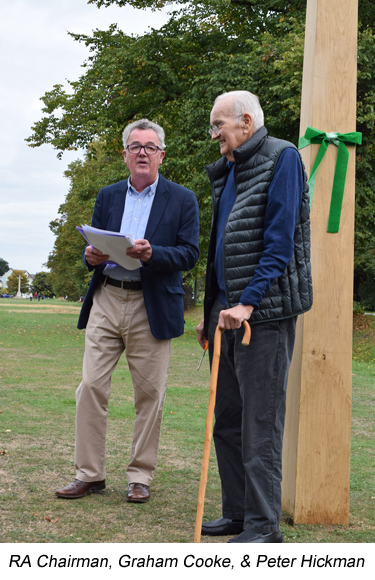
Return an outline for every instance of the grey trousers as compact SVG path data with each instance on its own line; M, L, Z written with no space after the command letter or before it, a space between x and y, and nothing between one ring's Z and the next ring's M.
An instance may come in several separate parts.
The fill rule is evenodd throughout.
M282 446L286 406L286 393L288 373L294 346L297 316L279 321L270 321L252 325L252 338L249 346L242 346L243 328L235 331L228 330L223 332L222 339L215 411L214 440L221 482L223 517L244 520L244 528L259 533L271 533L278 530L281 512ZM210 357L211 361L214 335L220 311L225 307L217 300L211 312L209 330Z

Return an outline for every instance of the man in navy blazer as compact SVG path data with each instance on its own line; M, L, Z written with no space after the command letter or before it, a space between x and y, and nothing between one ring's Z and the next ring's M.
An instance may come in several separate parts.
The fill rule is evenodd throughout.
M93 273L78 321L78 329L86 328L82 381L77 391L76 434L75 456L76 477L72 483L56 492L56 496L67 499L76 499L105 488L105 453L108 399L110 395L111 375L121 355L125 351L133 383L136 414L131 458L127 468L128 489L127 501L141 503L150 499L150 485L155 470L169 366L171 339L184 333L182 273L193 268L199 256L198 241L199 229L198 204L193 192L162 177L157 171L164 157L164 130L145 118L126 127L123 136L124 147L123 156L130 173L129 179L103 188L99 191L92 218L92 227L129 234L135 239L134 246L126 251L129 257L139 260L142 266L131 271L108 262L109 257L89 245L84 250L84 262Z

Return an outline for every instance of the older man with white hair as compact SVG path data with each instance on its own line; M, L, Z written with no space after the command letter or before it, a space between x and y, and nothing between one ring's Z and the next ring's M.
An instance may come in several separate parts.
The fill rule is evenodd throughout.
M213 219L208 255L203 321L197 327L198 340L203 347L208 337L211 357L216 325L223 330L215 412L214 438L222 489L222 518L202 525L202 534L215 536L237 535L228 542L243 543L275 543L284 541L279 528L281 512L281 464L288 370L293 352L297 316L312 307L312 288L310 258L310 232L308 184L301 157L292 143L268 136L258 98L247 91L233 91L219 96L214 103L210 118L210 135L220 146L221 159L207 168L212 187ZM249 348L241 344L244 319L251 324L252 336Z

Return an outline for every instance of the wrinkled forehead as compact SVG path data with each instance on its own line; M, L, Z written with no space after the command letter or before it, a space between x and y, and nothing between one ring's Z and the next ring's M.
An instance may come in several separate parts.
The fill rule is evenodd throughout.
M223 98L218 101L213 107L211 111L210 118L210 124L215 125L221 122L229 117L233 115L234 108L233 99L232 97L226 97L228 98Z

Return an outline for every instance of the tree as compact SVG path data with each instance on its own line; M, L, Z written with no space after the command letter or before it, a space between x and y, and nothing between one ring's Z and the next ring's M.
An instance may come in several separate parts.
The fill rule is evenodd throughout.
M35 275L32 284L31 289L33 293L39 293L44 296L48 298L53 298L54 294L52 283L52 275L48 272L40 272Z
M62 155L65 150L84 147L87 152L86 163L97 154L95 143L99 141L110 166L116 167L121 150L121 134L125 123L147 116L166 129L166 157L161 170L165 176L190 188L196 193L200 209L201 233L201 257L198 269L203 270L211 221L210 189L204 166L218 158L218 148L207 136L210 110L215 96L227 90L246 89L258 94L264 111L268 132L275 136L298 143L306 1L295 0L213 0L174 3L182 6L170 14L169 22L158 31L152 30L143 36L129 37L113 25L106 31L95 30L92 36L71 34L73 39L89 47L90 55L83 66L85 71L78 81L70 83L70 93L57 84L43 96L43 117L34 126L28 141L31 147L49 143ZM355 264L358 287L368 280L375 265L372 250L375 238L374 201L374 89L374 41L375 7L369 0L360 0L359 52L358 57L358 130L363 133L363 144L358 149L357 182L357 219ZM99 7L113 4L156 9L170 5L166 0L90 0ZM73 231L73 224L68 225L70 212L74 215L73 203L63 208L59 222L51 226L58 237ZM64 254L55 247L51 269L55 273L65 260ZM82 180L76 166L74 179Z
M0 259L0 276L1 276L7 272L10 268L8 262L1 258Z
M375 170L375 127L374 123L375 109L375 43L374 28L373 7L368 6L370 18L368 19L363 15L366 26L361 25L360 30L358 50L357 130L363 132L363 145L357 149L356 183L356 222L355 245L355 299L363 304L366 308L375 309Z
M90 223L96 196L101 187L124 179L126 175L126 169L121 155L109 155L99 142L89 147L84 161L79 160L71 163L65 175L70 181L70 188L65 201L58 210L60 217L50 223L50 228L56 236L54 247L49 256L47 264L51 271L51 279L55 294L59 296L69 296L72 300L77 300L86 293L90 275L82 260L82 252L86 243L82 236L77 232L76 227L86 223Z
M7 290L9 294L15 294L18 292L19 284L19 277L21 277L21 282L20 289L21 293L25 293L29 291L29 282L27 277L23 270L14 270L10 275L7 281Z
M301 84L303 40L303 26L295 22L298 31L293 30L290 21L282 21L275 37L268 33L263 33L253 40L250 35L255 34L254 23L244 18L245 8L239 5L231 16L224 12L228 3L219 1L220 13L214 15L204 3L193 4L188 12L172 16L170 22L160 31L155 31L138 38L128 37L114 25L107 31L95 31L92 37L81 35L72 35L75 40L86 43L92 53L85 65L86 72L77 83L71 83L73 93L67 94L59 84L43 97L45 117L34 126L34 133L28 140L32 147L49 142L61 153L66 149L89 147L94 139L100 136L110 157L114 159L121 151L121 133L125 123L144 116L151 118L165 127L167 136L167 155L161 170L166 177L190 187L196 193L200 207L201 229L201 255L205 257L211 218L211 205L208 180L203 166L218 158L217 146L211 142L207 133L209 114L214 98L225 89L250 88L259 94L270 122L270 131L281 136L291 136L296 143L298 132L298 100L293 93ZM265 81L274 78L273 100L265 90ZM283 95L279 90L278 78L287 88ZM236 26L241 34L235 34ZM228 38L228 29L233 33Z

